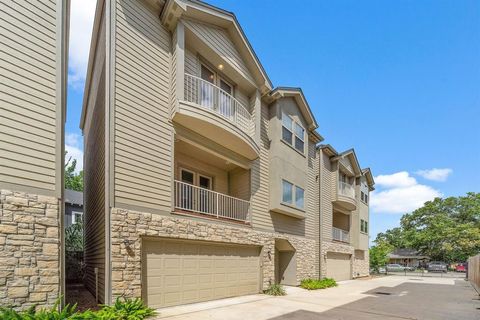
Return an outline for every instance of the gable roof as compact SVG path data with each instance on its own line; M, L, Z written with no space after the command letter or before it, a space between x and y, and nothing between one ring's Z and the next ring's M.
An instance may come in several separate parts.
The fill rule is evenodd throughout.
M299 107L302 114L304 118L307 122L309 126L309 131L313 131L319 127L314 117L310 107L305 97L301 88L295 87L277 87L268 94L274 100L285 97L293 97Z
M349 158L351 164L355 174L357 177L361 175L362 171L358 160L354 150L353 148L352 148L338 154L338 155L331 160L335 161L341 158Z
M160 17L163 24L172 31L181 17L185 17L204 22L226 29L249 67L256 81L261 84L260 87L263 95L272 90L273 86L268 76L245 34L234 13L222 9L198 0L167 0L161 12Z
M375 184L372 173L370 168L365 168L363 169L362 170L362 174L366 177L368 186L369 186L370 191L371 191L375 190L374 185Z

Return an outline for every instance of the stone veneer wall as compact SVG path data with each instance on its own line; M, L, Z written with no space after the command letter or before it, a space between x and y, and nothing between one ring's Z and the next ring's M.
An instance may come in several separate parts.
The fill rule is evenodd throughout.
M141 297L141 286L142 282L141 275L141 254L142 236L155 236L182 239L200 240L244 244L259 245L263 247L261 254L263 265L263 287L265 288L275 280L274 271L275 238L287 239L296 249L297 274L298 283L301 279L315 276L315 240L289 235L256 231L249 228L244 228L187 219L164 216L156 214L138 212L116 208L111 210L111 245L112 277L112 299L122 295L130 297ZM130 240L129 247L125 245L124 240Z
M36 304L43 308L53 305L59 296L60 288L60 238L59 202L57 198L24 193L1 190L0 195L0 305L20 307L24 308Z
M362 277L369 276L370 267L369 266L369 252L368 250L364 250L364 259L354 259L353 268L354 277Z
M338 242L333 241L329 242L330 241L324 241L321 246L321 254L320 267L321 265L320 272L320 277L323 278L327 276L327 268L326 257L328 252L331 252L348 254L352 255L351 263L352 265L352 261L354 254L354 247L347 244L343 244ZM352 268L352 277L353 275L353 266Z

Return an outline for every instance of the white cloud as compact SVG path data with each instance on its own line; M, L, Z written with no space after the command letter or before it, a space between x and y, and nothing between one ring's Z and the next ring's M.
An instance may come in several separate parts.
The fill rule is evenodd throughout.
M417 182L414 178L410 176L408 172L404 171L400 172L398 172L393 174L387 175L380 175L376 177L375 178L375 183L380 186L384 187L393 188L407 187L412 186L417 184Z
M420 184L406 171L399 172L389 175L382 175L375 177L376 184L381 188L373 192L372 191L370 203L373 211L379 213L397 214L410 212L422 206L426 202L442 196L441 192L429 186Z
M452 169L448 168L439 169L437 168L432 168L434 169L424 170L420 170L416 172L416 174L428 180L440 182L442 182L446 181L448 177L453 171Z
M92 30L96 4L96 0L72 0L71 2L69 48L69 83L73 88L82 90L83 88L86 75L86 71L88 63L88 58L90 47L91 34Z
M72 160L75 159L77 160L76 170L75 170L77 173L82 170L83 170L83 151L81 145L81 141L82 137L80 135L73 133L67 133L65 136L65 149L67 153L65 157L65 162L67 162L70 158L72 162Z

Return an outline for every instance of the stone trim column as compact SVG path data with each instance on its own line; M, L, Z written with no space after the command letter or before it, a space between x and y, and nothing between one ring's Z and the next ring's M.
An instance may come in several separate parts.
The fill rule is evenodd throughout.
M60 287L60 237L59 202L58 198L4 190L0 190L0 306L12 306L23 309L35 304L41 307L48 307L53 305L59 297Z

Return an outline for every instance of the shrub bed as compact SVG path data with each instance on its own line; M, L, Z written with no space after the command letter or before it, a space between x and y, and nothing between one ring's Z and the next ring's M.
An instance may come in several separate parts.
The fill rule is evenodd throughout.
M156 314L155 310L146 306L141 299L123 299L117 298L116 302L111 306L103 305L100 310L96 311L89 310L82 312L78 312L76 309L76 305L71 306L69 305L65 306L60 312L58 309L58 303L50 309L35 310L35 306L23 311L17 311L11 308L0 308L0 319L5 320L62 320L66 319L71 320L84 320L88 319L95 320L142 320L150 317Z
M309 290L325 289L326 288L338 286L335 280L330 278L325 278L323 279L305 279L301 281L300 287Z

